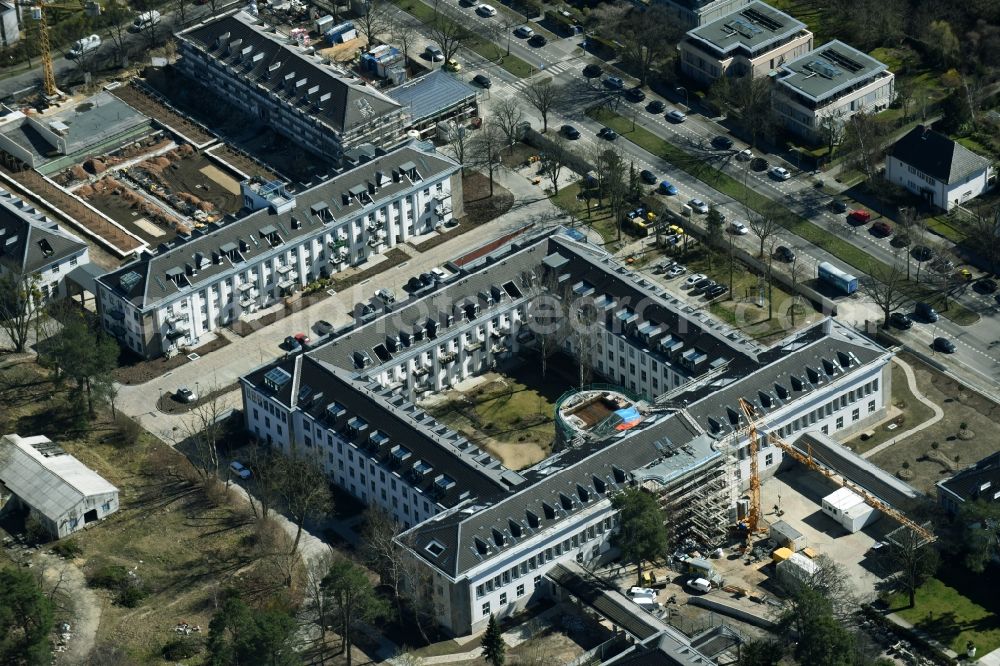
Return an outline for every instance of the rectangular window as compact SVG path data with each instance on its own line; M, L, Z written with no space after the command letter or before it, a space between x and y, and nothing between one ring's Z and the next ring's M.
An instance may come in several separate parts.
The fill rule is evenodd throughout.
M860 409L854 409L852 412L852 421L856 421L859 420L860 416Z
M870 414L875 412L876 410L876 401L873 400L868 402L868 413Z
M481 584L476 587L476 592L477 598L478 598L482 597L485 593L485 585Z
M525 591L524 584L519 584L516 589L516 597L520 597L523 596Z
M773 455L772 453L768 453L765 458L765 466L771 466L773 463Z
M843 428L844 424L844 420L842 416L836 419L835 428L839 429Z
M490 615L491 609L490 604L491 603L487 602L482 605L482 616L486 616Z
M504 606L507 602L507 593L505 592L500 595L499 603Z

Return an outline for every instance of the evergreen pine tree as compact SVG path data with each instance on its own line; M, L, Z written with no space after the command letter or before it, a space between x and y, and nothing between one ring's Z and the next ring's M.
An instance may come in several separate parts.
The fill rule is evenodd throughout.
M502 633L494 616L491 613L486 632L482 639L483 657L493 666L503 666L505 662L505 651L506 647L502 637Z

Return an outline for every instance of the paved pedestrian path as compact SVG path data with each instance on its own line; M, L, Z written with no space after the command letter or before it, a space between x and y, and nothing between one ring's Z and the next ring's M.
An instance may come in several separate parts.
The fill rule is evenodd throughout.
M908 387L915 398L933 411L933 416L927 420L862 454L863 458L869 458L899 442L939 422L945 416L942 408L922 394L917 386L915 376L910 365L894 356L893 362L900 366L906 376Z

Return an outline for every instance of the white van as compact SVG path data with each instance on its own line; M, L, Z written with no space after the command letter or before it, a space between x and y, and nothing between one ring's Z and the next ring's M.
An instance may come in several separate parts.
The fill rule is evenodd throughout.
M703 578L694 578L689 580L687 584L689 588L695 591L705 593L711 591L712 587L710 582Z
M648 597L640 596L631 599L636 605L650 613L654 613L662 609L662 604Z
M73 59L96 50L100 47L102 40L97 34L93 34L75 41L67 54L67 57Z
M161 15L157 10L152 10L141 14L136 17L133 22L132 27L133 31L140 31L152 26L157 25L161 19Z

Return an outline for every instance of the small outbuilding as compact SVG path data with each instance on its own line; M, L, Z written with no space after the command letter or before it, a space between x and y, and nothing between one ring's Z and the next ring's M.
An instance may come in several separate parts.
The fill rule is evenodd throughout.
M775 541L780 546L788 547L793 552L798 550L805 545L805 540L804 536L790 525L784 521L778 521L770 525L769 538Z
M45 436L21 437L15 433L0 437L0 494L10 495L2 506L3 512L24 507L39 520L53 538L63 538L91 523L102 519L119 509L118 489Z
M842 525L848 532L855 533L876 520L880 514L877 510L866 504L862 498L848 488L841 488L822 499L822 511Z
M817 564L812 560L799 553L793 553L786 559L777 562L775 566L776 573L779 579L783 582L789 582L796 581L800 583L806 583L818 572L819 568Z

